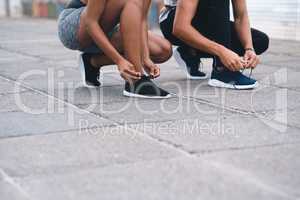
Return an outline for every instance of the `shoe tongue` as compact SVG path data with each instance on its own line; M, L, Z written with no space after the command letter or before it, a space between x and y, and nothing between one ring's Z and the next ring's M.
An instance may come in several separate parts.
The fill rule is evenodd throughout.
M147 83L147 85L153 84L153 83L149 77L145 75L143 75L140 77L142 78L133 83L133 85L135 88L144 83ZM128 84L130 84L129 81Z

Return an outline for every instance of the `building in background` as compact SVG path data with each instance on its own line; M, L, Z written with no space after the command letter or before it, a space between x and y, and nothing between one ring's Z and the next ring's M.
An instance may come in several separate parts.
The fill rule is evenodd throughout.
M300 40L300 0L248 0L248 7L252 26L256 27L268 33L273 38ZM4 17L6 14L6 1L9 1L10 13L11 17L19 17L26 16L39 17L56 18L64 7L68 0L0 0L0 17ZM153 3L149 17L150 25L152 27L156 27L158 18L159 10L162 0L153 0Z
M274 38L280 38L285 39L300 40L300 0L248 0L248 6L250 17L251 23L253 26L265 31L267 33Z

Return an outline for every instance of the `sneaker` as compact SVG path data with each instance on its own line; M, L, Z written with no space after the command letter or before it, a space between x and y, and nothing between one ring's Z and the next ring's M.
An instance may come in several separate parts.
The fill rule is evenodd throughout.
M179 47L175 49L173 53L174 55L174 57L179 66L183 67L186 73L187 78L193 80L203 80L208 78L208 76L203 72L199 70L199 65L202 64L200 58L196 57L193 57L185 54L184 50L181 48Z
M83 83L84 86L90 88L99 87L101 84L99 80L100 72L100 70L92 66L90 62L91 56L88 54L83 53L83 54L80 55L79 60L79 66Z
M171 94L155 85L155 83L153 83L149 77L144 75L145 76L142 76L140 80L136 81L133 85L130 85L127 81L125 84L125 88L123 92L123 95L129 97L145 98L158 99L163 99L170 98L171 96Z
M212 73L211 78L208 83L210 86L224 88L235 89L240 90L253 89L257 87L258 86L258 82L255 80L251 78L246 76L240 72L233 72L228 70L218 71L214 69L213 69Z

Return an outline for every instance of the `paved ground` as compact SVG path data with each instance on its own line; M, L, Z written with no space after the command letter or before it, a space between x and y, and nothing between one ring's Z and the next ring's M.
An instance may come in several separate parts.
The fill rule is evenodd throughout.
M156 82L179 96L164 101L150 100L129 100L121 95L123 84L114 67L108 67L102 72L103 88L89 90L81 87L79 73L77 69L77 53L64 49L56 37L56 23L51 20L0 20L0 146L0 200L27 199L41 200L126 199L260 199L300 199L300 65L300 42L272 40L270 50L262 59L262 63L253 75L260 80L260 87L253 91L238 91L214 89L207 86L207 81L187 81L181 71L172 60L162 66L162 75ZM206 60L204 68L208 72L210 61Z

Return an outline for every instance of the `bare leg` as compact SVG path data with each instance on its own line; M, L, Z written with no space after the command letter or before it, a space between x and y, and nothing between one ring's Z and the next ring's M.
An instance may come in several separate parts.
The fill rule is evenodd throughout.
M104 12L99 23L104 32L108 32L112 30L114 26L118 23L118 19L120 19L121 33L123 44L124 54L127 60L132 63L135 68L136 72L142 72L142 61L141 53L142 55L141 46L141 35L140 35L142 27L141 23L142 21L143 1L139 0L110 0L106 2ZM78 34L78 38L82 48L86 47L90 45L92 41L92 39L85 28L86 18L86 9L82 15ZM111 64L110 59L106 58L103 55L102 60L102 64ZM94 58L92 63L96 64Z
M121 32L116 33L111 39L112 44L114 45L119 52L123 53L130 62L136 67L138 71L142 71L141 44L141 40L139 39L141 31L141 20L138 19L142 17L142 5L141 0L108 0L106 7L100 22L101 26L105 32L109 32L120 22L117 20L121 18ZM148 37L149 43L150 55L154 62L159 63L165 62L171 55L171 46L169 42L161 37L150 32ZM85 11L81 17L81 22L79 32L79 40L82 47L88 47L92 42L92 40L84 27L85 27ZM100 54L92 57L91 61L93 66L101 67L107 65L115 64L106 55Z
M148 35L150 56L153 62L158 64L159 63L163 63L170 59L172 55L172 46L169 41L163 38L163 37L153 33L152 34L149 30Z
M116 24L118 23L118 19L120 19L121 32L122 42L123 40L124 54L127 60L134 65L136 71L142 72L142 68L141 53L142 55L141 46L141 38L140 34L141 32L141 28L143 1L137 0L109 0L106 4L103 15L101 18L100 24L104 31L107 32L111 31ZM86 47L90 45L92 41L88 33L85 29L85 11L80 18L82 18L80 26L79 35L79 40L82 47ZM106 57L107 56L102 55L101 57L96 59L94 57L92 60L92 64L97 64L97 66L101 66L111 64L111 60ZM94 61L102 59L102 63L96 62Z
M150 56L154 63L162 63L167 61L172 55L172 47L170 43L167 40L160 36L149 31L148 33L149 45ZM102 54L98 54L100 55L94 55L91 60L93 65L98 67L102 67L102 66L115 64L106 56ZM114 46L119 52L123 53L123 49L122 40L120 33L121 32L118 32L114 34L115 35L111 38L111 42Z
M136 71L139 72L143 73L142 54L142 42L141 33L142 27L143 5L143 1L139 0L130 0L132 1L128 1L122 11L121 17L120 24L121 29L120 30L123 43L123 48L125 56L134 66Z

